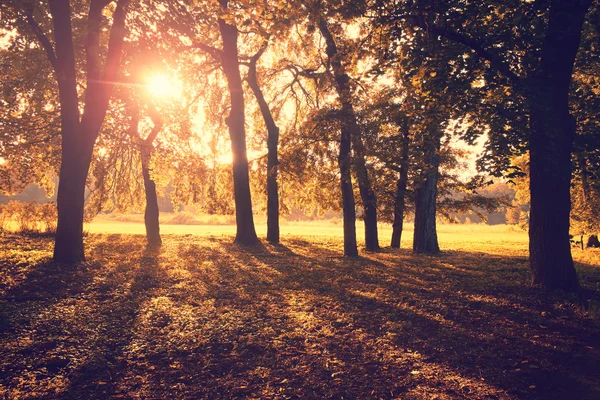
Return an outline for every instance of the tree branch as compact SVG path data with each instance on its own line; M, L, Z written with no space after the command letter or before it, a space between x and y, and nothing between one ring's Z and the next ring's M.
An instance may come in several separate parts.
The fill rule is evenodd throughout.
M58 74L57 68L56 57L53 46L33 16L33 6L29 4L25 6L27 22L32 29L34 34L42 46L45 51L47 55L48 59L56 73Z
M223 54L222 50L206 44L198 42L191 46L186 47L189 49L199 49L207 53L213 57L216 61L220 61Z
M522 78L516 74L511 70L509 65L502 60L501 57L484 48L478 41L469 36L447 28L428 24L420 17L411 15L406 17L406 18L411 20L415 25L427 31L445 38L449 40L463 45L473 50L480 57L490 62L491 67L495 69L518 85L522 85Z

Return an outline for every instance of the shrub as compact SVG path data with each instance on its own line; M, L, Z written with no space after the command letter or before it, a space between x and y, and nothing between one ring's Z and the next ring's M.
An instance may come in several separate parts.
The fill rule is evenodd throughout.
M38 216L39 220L43 227L43 230L48 233L56 233L58 215L56 205L55 203L45 203L38 206Z
M198 225L199 223L193 214L189 212L185 211L181 212L179 212L174 215L169 222L169 224L186 225Z
M28 203L20 203L19 211L16 215L17 227L18 231L22 233L27 232L34 232L38 231L38 216L37 209L40 204L35 201Z
M8 225L10 221L6 208L7 208L6 205L0 204L0 232L4 232L8 229Z
M41 204L35 201L29 203L25 203L17 201L11 201L5 205L0 205L0 231L8 231L12 224L12 229L19 233L29 233L42 232L55 233L57 222L57 211L55 203L49 203Z

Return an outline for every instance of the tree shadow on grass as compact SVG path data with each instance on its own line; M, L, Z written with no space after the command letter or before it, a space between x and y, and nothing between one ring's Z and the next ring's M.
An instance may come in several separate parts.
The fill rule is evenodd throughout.
M25 340L48 349L35 348L0 381L13 394L52 398L387 398L595 398L598 394L598 370L594 365L600 358L593 339L599 332L598 322L585 317L575 297L549 294L528 286L526 259L450 251L437 257L415 256L406 251L381 251L351 260L340 256L338 243L325 241L319 245L293 239L284 241L284 246L239 247L226 238L171 237L158 255L143 251L143 240L129 236L106 236L91 237L92 268L86 279L74 286L68 274L60 275L68 282L48 303L24 301L23 321L10 317L14 329L3 336L11 340L1 350L18 362ZM598 292L588 288L592 297Z
M116 267L91 306L96 308L95 313L102 316L100 320L95 321L97 337L85 359L77 368L69 372L69 385L60 395L64 398L97 398L101 399L128 395L119 391L119 385L128 361L126 354L135 334L137 320L143 304L149 301L152 297L167 281L163 270L160 265L160 248L145 248L129 253L128 262Z
M335 251L301 242L302 255L296 254L295 259L301 268L272 267L282 273L283 285L306 293L317 311L328 301L340 311L335 315L349 317L353 331L358 328L369 333L375 342L390 333L397 339L389 350L410 349L423 355L432 371L442 368L433 375L458 375L471 381L462 388L477 387L476 380L483 380L506 393L512 393L522 397L562 398L567 395L577 398L593 398L599 396L598 369L594 367L600 358L594 349L599 323L578 317L576 304L560 304L577 299L571 296L558 296L527 287L527 275L522 258L490 257L476 253L454 252L436 257L426 257L403 254L398 265L389 264L390 258L380 254L370 254L359 260L342 259ZM252 253L253 257L268 264L273 257L261 251ZM598 292L588 289L587 297L597 298ZM430 379L426 383L443 384L440 380ZM516 281L505 280L516 275L522 278ZM336 321L331 318L320 323L331 324ZM453 372L444 374L444 366ZM475 395L463 390L461 395ZM307 264L318 268L306 268ZM343 335L343 326L338 334Z
M134 242L125 243L117 237L106 237L104 241L96 241L91 250L91 262L73 266L58 265L50 262L33 265L28 276L6 294L8 301L2 304L10 314L9 321L12 331L8 333L2 347L2 366L4 379L0 379L0 385L11 390L0 394L12 398L106 398L115 394L115 382L124 366L123 350L129 343L140 306L158 285L163 282L158 264L159 254L144 252L142 243ZM96 259L99 254L103 259Z

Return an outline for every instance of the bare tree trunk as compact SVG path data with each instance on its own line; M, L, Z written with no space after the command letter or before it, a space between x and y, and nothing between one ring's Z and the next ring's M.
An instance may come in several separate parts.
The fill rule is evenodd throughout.
M401 122L402 136L400 167L399 177L397 181L394 208L394 216L391 243L391 248L400 248L401 242L401 237L403 229L403 224L404 218L406 189L408 180L410 131L407 125Z
M326 42L326 52L332 68L339 100L342 106L341 113L341 121L342 141L348 139L354 148L353 166L356 174L364 210L365 238L365 246L368 251L379 251L377 220L377 203L375 194L371 186L366 165L364 145L362 141L362 133L357 121L351 99L350 79L340 59L336 44L325 20L321 19L318 24L320 31ZM355 212L350 213L346 208L354 207L354 196L346 195L346 201L352 201L352 204L344 205L344 215L351 219ZM351 179L349 176L346 183L342 183L342 198L344 202L344 191L349 189L343 186L347 184L351 185ZM350 224L355 225L355 221L348 221L348 234L352 236ZM351 149L349 147L348 151L349 157ZM340 150L340 160L343 158ZM354 227L354 237L356 236Z
M237 27L229 24L222 19L218 20L223 43L222 65L227 79L231 104L230 113L227 122L232 145L234 190L236 214L236 224L237 230L235 242L244 245L254 245L258 243L253 217L246 143L243 88L240 74L237 43L238 35ZM228 0L221 0L220 2L223 8L227 8Z
M267 129L267 145L268 149L267 160L267 240L271 243L278 244L280 239L279 214L278 171L278 157L279 129L275 122L271 112L258 83L256 65L259 58L266 48L266 44L250 61L248 75L248 83L256 98Z
M579 290L579 283L572 259L569 238L571 159L576 127L574 118L570 115L568 100L573 68L581 37L583 22L591 1L565 2L556 0L551 3L548 23L544 40L540 67L536 74L528 83L530 110L530 193L531 201L529 233L530 266L533 284L539 284L548 289L562 289L573 291Z
M439 154L441 135L437 132L438 128L435 128L430 139L431 143L426 143L425 154L425 159L428 164L425 173L423 181L416 185L415 192L415 214L414 229L413 252L420 253L436 254L440 251L437 237L436 222L436 210L437 188L440 158Z

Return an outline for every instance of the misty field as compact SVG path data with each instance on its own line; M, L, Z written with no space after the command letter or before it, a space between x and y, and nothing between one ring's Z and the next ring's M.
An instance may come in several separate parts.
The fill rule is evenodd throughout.
M143 224L103 220L86 226L87 261L74 268L51 263L52 237L5 234L0 237L0 399L78 398L254 398L551 399L592 399L600 397L600 253L599 249L572 249L583 289L579 295L546 292L529 286L526 233L505 226L443 225L438 230L442 254L438 256L416 256L409 250L412 233L408 227L400 250L383 249L380 253L361 252L360 258L342 258L341 227L333 223L287 223L282 225L282 245L249 248L233 245L233 227L221 225L162 225L164 245L160 251L146 250ZM389 227L380 232L382 243L387 242Z

